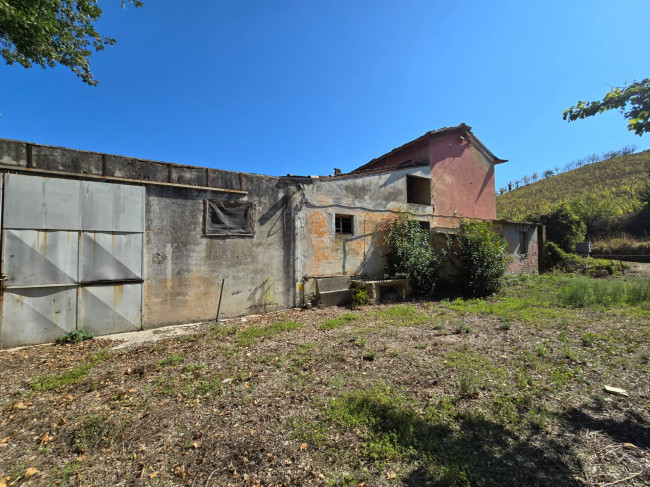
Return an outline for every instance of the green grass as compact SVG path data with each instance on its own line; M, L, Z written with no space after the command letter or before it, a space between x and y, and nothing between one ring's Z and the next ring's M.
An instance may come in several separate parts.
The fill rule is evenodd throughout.
M390 324L398 326L414 326L422 324L430 320L430 317L413 305L402 304L396 305L375 313L377 319L388 321Z
M294 330L301 327L301 323L290 321L278 321L266 327L253 326L240 332L237 337L237 341L239 345L245 347L253 345L258 339L270 338L274 337L283 332Z
M327 319L321 323L318 327L321 330L329 330L339 328L348 324L358 319L360 315L352 313L347 313L335 318Z
M616 306L627 305L637 306L650 303L650 278L637 278L633 280L610 280L592 279L585 277L577 277L560 288L558 295L559 302L564 306L579 308L600 306L607 308Z
M36 391L42 392L60 388L65 388L80 381L88 375L94 366L108 358L108 351L102 350L91 355L85 362L66 371L58 374L46 375L33 380L30 386Z
M184 362L188 356L184 351L180 353L175 353L171 354L159 362L159 365L164 367L167 366L174 366Z

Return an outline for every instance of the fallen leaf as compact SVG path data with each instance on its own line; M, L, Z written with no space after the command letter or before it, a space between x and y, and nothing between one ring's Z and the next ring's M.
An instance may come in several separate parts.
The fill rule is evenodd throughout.
M195 440L193 443L193 447L197 449L199 448L200 444L200 442Z
M306 450L308 446L307 443L302 443L300 446L300 450L302 451Z
M185 467L184 465L181 465L174 468L174 474L182 478L185 478L186 474Z
M26 471L23 478L28 479L33 476L39 472L36 468L32 467L29 467Z
M639 448L635 445L631 443L623 443L622 446L628 448L632 449L636 449Z
M51 436L48 434L50 433L45 433L45 434L41 436L40 440L42 445L44 445L48 443L51 439Z
M158 471L151 473L149 476L149 478L153 478L157 476L160 473Z
M398 476L397 475L394 471L389 471L387 474L387 478L390 479L394 479Z
M27 407L23 402L19 402L15 404L14 403L13 409L22 410L26 409Z

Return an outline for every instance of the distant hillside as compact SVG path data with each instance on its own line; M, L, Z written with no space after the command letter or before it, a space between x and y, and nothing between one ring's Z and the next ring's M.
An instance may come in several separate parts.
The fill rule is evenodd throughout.
M642 205L637 197L641 189L647 185L650 178L650 150L635 154L627 155L594 163L566 172L546 178L498 196L496 201L498 217L517 220L523 219L530 215L547 214L553 208L563 203L567 204L587 223L595 218L611 220L641 209Z

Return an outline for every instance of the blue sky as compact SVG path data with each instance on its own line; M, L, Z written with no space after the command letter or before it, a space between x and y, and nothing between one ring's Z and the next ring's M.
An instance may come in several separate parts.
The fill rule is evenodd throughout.
M159 160L268 174L332 174L334 166L346 172L430 130L465 122L497 156L510 160L497 168L497 189L512 180L561 165L587 155L634 144L640 149L650 149L650 134L640 138L627 131L625 120L616 111L569 124L562 120L562 111L580 100L600 99L610 87L650 76L649 50L650 1L531 1L353 1L303 0L271 1L145 0L143 9L119 8L119 0L101 0L105 13L97 29L117 39L117 45L93 56L93 72L101 85L88 88L68 70L0 66L0 137Z

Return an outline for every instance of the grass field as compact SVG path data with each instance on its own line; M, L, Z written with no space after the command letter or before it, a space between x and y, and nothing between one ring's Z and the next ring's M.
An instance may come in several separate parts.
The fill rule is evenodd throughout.
M199 486L236 485L360 485L639 486L650 484L650 278L634 277L600 280L575 276L551 275L512 278L504 293L492 299L409 303L352 309L294 310L193 328L185 335L114 350L115 342L98 339L73 345L34 347L0 353L0 485L176 485ZM629 398L604 392L605 385L626 389Z
M613 217L641 209L641 204L636 198L639 192L648 182L650 175L650 150L639 153L610 159L592 164L547 178L503 194L497 197L497 217L521 220L532 214L546 214L553 207L563 203L571 204L577 213L599 210L605 215Z

